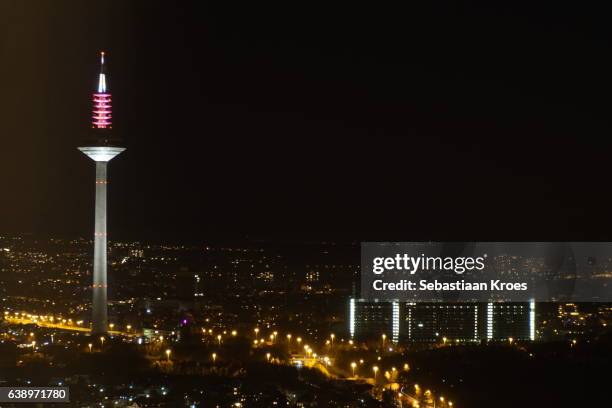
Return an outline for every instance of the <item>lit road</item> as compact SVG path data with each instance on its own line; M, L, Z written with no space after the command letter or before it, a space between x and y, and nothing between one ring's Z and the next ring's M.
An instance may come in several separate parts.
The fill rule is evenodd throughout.
M51 321L47 319L41 319L24 316L18 317L10 315L5 315L5 320L11 324L19 324L23 325L34 324L39 327L56 329L61 330L73 331L87 333L91 332L91 329L77 324L71 324L60 322ZM126 332L109 330L108 335L125 336L137 336L140 334L133 332L128 333Z
M408 406L417 407L419 406L419 402L417 398L414 396L405 392L405 391L403 386L400 391L402 398L406 399L406 400L410 405Z

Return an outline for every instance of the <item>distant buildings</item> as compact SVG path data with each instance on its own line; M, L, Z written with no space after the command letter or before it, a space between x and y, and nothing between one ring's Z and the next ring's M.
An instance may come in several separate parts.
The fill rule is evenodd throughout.
M376 336L380 337L383 334L390 336L390 340L397 341L399 337L399 325L400 327L398 308L400 304L396 302L380 301L372 301L372 302L353 299L350 299L349 312L349 330L351 337L372 337Z
M413 303L394 301L374 301L358 299L349 299L349 332L352 338L363 339L371 339L380 338L383 334L394 342L402 341L411 342L479 342L483 340L535 340L535 302L511 303Z

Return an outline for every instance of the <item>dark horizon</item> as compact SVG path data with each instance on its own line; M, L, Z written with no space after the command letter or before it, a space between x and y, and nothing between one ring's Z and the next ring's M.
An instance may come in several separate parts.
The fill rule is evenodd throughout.
M276 241L335 240L346 242L365 240L612 240L608 187L610 86L609 27L604 10L578 9L575 4L514 2L460 7L449 2L393 8L266 6L253 4L242 9L189 2L109 2L92 4L66 1L43 5L5 3L1 6L0 77L3 147L4 194L0 209L0 231L89 237L93 223L93 165L75 149L87 136L98 50L107 50L109 82L113 96L115 132L124 137L128 150L110 164L109 211L109 239L201 241L243 239Z

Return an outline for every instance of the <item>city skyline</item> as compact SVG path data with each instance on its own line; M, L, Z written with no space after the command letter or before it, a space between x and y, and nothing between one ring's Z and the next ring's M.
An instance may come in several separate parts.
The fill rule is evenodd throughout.
M612 34L603 9L551 2L483 4L421 3L394 5L236 4L159 0L143 2L59 0L35 5L28 2L0 1L0 137L3 141L3 196L0 206L0 406L28 402L90 408L232 407L455 408L570 407L607 404L612 344L612 308L609 281L612 276L612 194L606 187L612 127L609 120L612 61L606 40Z
M92 240L10 236L0 234L0 299L2 303L0 345L4 358L0 362L0 380L15 384L69 385L73 403L101 402L117 406L168 404L200 407L214 401L266 407L275 404L322 406L395 407L395 403L432 408L435 401L456 407L486 406L509 389L521 388L497 406L514 406L518 404L572 406L584 397L579 393L559 393L559 384L594 387L589 400L606 399L602 383L609 358L609 332L612 310L609 304L560 303L506 304L379 302L354 299L354 284L359 278L358 256L343 254L341 245L329 243L292 248L269 246L221 246L114 242L109 245L110 282L109 334L101 336L89 334ZM53 360L54 365L31 371L40 358ZM543 372L552 383L550 388L540 380ZM54 363L69 364L68 372L57 368ZM197 388L183 387L193 378ZM580 368L583 376L572 376Z

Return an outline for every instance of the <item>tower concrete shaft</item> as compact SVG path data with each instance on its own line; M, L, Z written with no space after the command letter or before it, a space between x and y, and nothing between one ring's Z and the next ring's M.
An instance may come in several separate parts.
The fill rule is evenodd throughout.
M107 162L102 162L98 161L96 165L95 209L94 248L93 271L93 280L92 293L93 297L92 308L92 332L96 334L106 332L108 326L107 305Z

